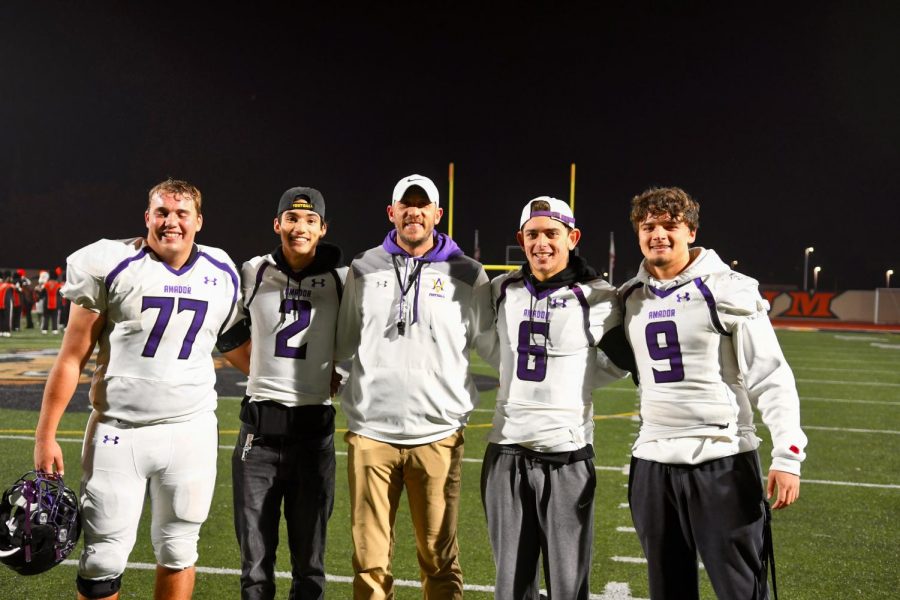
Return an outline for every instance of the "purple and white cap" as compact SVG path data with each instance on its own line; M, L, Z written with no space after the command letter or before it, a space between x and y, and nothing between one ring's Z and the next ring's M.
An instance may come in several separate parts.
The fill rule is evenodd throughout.
M530 200L525 206L522 211L520 219L520 229L533 217L545 216L560 222L569 228L575 228L575 219L572 211L569 205L561 200L547 196L542 196ZM533 210L532 205L538 201L546 202L550 206L549 210Z

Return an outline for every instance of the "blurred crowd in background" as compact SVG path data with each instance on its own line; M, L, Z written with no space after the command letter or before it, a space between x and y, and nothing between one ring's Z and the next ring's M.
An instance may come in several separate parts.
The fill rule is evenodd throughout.
M25 269L9 270L0 270L0 337L10 337L17 332L27 329L40 328L42 334L58 334L66 327L69 304L63 297L60 291L65 280L65 272L60 266L52 270L41 270L29 277Z

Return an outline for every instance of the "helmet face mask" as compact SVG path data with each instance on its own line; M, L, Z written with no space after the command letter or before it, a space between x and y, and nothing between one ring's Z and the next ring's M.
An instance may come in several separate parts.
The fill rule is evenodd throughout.
M0 504L0 561L22 575L32 575L41 573L60 563L72 552L80 536L81 527L76 494L64 484L63 479L59 475L30 471L4 492Z

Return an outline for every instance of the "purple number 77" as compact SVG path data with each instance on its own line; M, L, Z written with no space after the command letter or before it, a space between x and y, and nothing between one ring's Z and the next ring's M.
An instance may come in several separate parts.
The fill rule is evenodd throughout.
M142 299L142 312L151 309L158 309L159 313L149 335L142 353L143 357L154 357L170 320L176 300L171 297L157 297L147 296ZM180 313L186 310L195 312L184 338L177 358L181 360L189 359L193 345L207 313L208 305L206 301L187 298L178 298L178 312Z

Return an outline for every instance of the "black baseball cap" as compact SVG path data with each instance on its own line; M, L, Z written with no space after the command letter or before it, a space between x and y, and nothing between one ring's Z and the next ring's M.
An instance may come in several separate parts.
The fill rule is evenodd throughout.
M314 212L318 214L323 222L325 221L325 202L321 193L316 189L309 187L294 187L284 192L281 197L279 202L276 216L280 218L281 214L288 210L306 210Z

